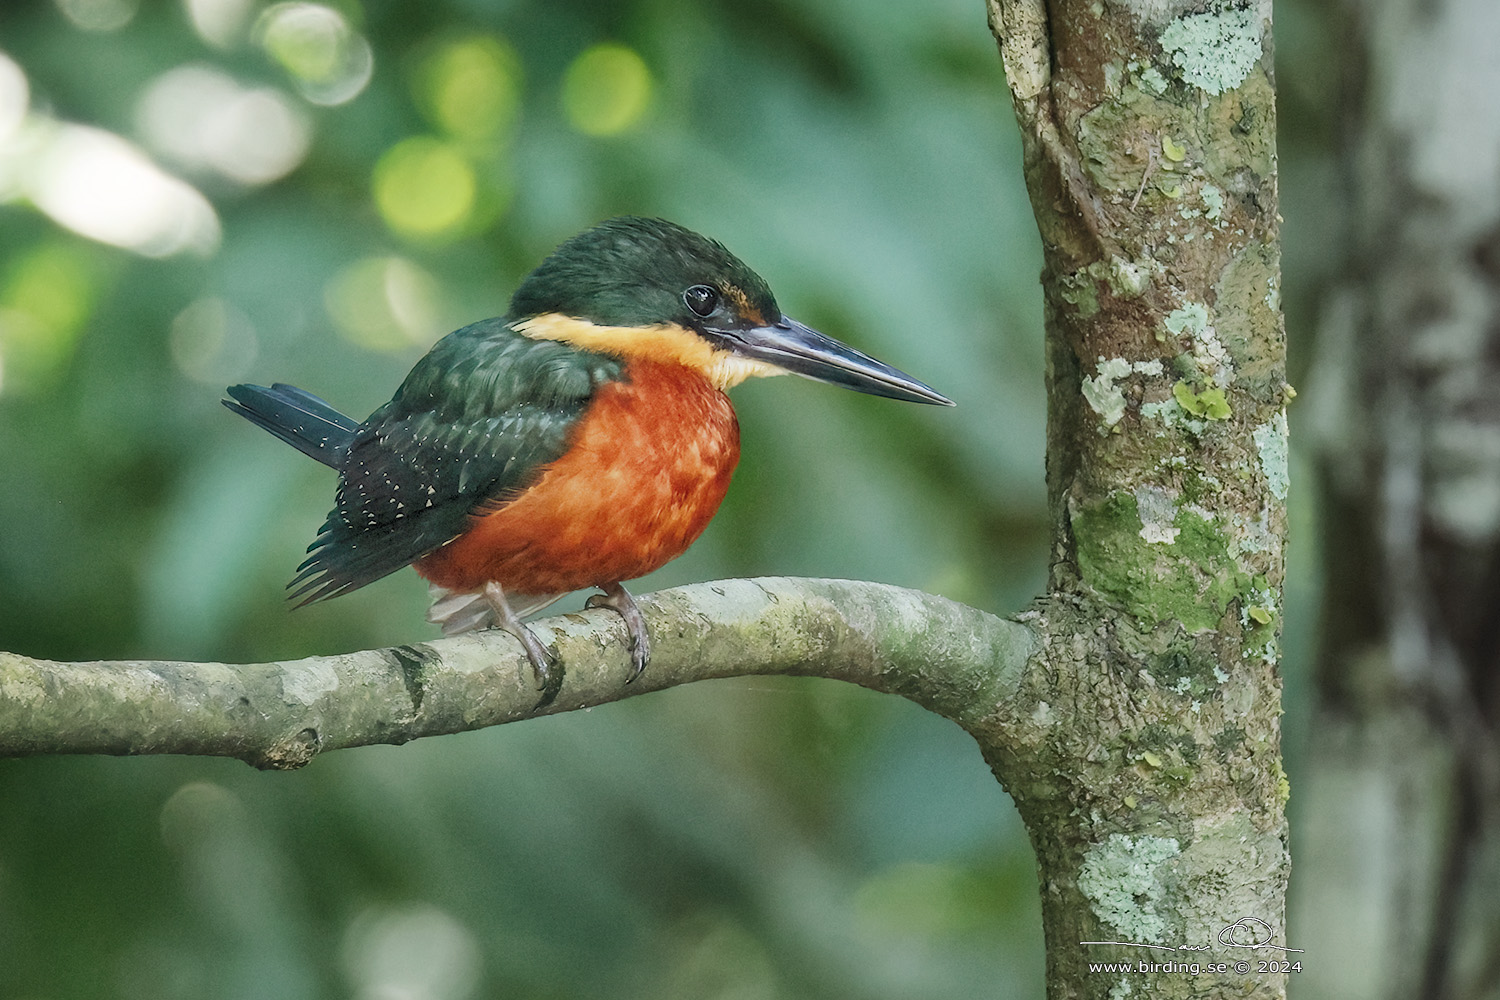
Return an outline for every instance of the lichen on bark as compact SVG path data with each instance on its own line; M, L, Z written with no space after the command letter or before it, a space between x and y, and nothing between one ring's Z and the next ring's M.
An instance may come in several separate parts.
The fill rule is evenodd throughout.
M1282 939L1286 869L1285 776L1280 766L1278 649L1287 482L1285 347L1280 305L1269 3L1200 8L1185 3L1057 0L1045 6L1051 73L1045 88L1012 90L1025 142L1025 167L1044 246L1049 399L1048 488L1055 528L1050 594L1036 609L1043 666L1029 674L1008 717L1046 719L1026 734L1027 757L998 752L990 759L1027 820L1042 868L1051 996L1106 997L1119 984L1087 973L1087 962L1131 957L1132 952L1077 942L1111 940L1209 946L1219 927L1253 916ZM1280 978L1144 976L1127 984L1147 996L1284 995ZM1014 21L1003 12L1034 4L994 1L993 26ZM1131 284L1109 280L1129 261Z

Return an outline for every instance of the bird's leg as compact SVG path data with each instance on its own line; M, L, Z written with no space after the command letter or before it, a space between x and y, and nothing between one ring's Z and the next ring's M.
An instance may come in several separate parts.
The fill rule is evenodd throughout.
M620 614L627 628L633 671L626 683L630 683L642 673L651 657L651 644L650 635L643 614L627 590L619 582L601 585L602 595L591 595L586 602L586 607L608 607Z
M496 626L516 637L522 643L535 675L538 688L543 694L533 710L539 709L551 703L560 691L563 681L563 671L532 631L528 629L512 611L501 586L494 582L488 582L481 593L493 609L497 620Z

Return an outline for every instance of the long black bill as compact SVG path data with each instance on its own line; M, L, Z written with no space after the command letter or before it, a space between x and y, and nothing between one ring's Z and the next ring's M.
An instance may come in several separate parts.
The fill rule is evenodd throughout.
M777 323L762 326L714 332L738 354L774 365L786 371L812 379L875 395L913 402L955 406L951 400L901 371L783 315Z

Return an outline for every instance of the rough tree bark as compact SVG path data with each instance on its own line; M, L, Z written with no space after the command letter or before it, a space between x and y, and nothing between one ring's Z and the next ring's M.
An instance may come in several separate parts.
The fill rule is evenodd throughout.
M1487 0L1348 0L1337 8L1347 63L1340 103L1341 217L1349 220L1341 279L1325 296L1308 394L1307 428L1318 449L1325 507L1327 614L1318 662L1310 789L1299 830L1309 877L1298 881L1293 911L1311 949L1329 958L1305 982L1310 997L1451 999L1500 996L1500 686L1500 110L1500 12Z
M1287 471L1283 329L1280 318L1269 0L1243 6L1136 0L990 0L990 12L1025 140L1025 170L1044 242L1049 399L1048 481L1054 530L1050 592L1010 621L936 598L872 584L785 580L703 584L642 601L658 644L650 671L630 687L619 618L600 611L538 623L568 673L554 710L581 707L698 678L765 672L817 673L904 695L964 726L1019 807L1040 860L1050 997L1285 996L1283 905L1288 872L1277 672ZM50 663L0 654L0 752L221 753L273 767L300 766L327 749L448 732L528 717L535 699L517 642L501 632L283 664Z
M1044 243L1049 386L1048 488L1055 532L1051 595L1034 613L1044 645L1020 703L1009 706L1010 734L980 743L1026 819L1041 866L1050 987L1054 996L1283 995L1285 979L1252 960L1249 975L1088 975L1086 962L1115 957L1182 960L1182 953L1076 945L1079 941L1111 939L1162 945L1218 945L1221 929L1252 922L1280 945L1287 873L1286 780L1280 766L1278 649L1287 481L1287 399L1281 319L1270 5L1074 0L990 0L990 11L1023 134L1026 176ZM1217 947L1201 958L1225 961Z
M59 663L0 653L0 757L52 753L185 753L234 757L264 769L296 769L326 751L376 744L397 744L601 704L695 680L752 673L825 676L904 696L948 718L964 719L1010 697L1032 649L1033 636L1025 626L931 595L873 583L765 578L694 585L637 598L651 624L654 650L650 668L632 683L623 623L613 611L593 610L546 619L532 626L565 667L565 684L555 701L539 712L529 664L516 639L496 630L378 650L255 665L153 661Z

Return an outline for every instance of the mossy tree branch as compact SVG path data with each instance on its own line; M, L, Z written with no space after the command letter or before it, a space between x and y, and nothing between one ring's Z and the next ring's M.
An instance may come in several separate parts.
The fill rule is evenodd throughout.
M325 751L460 732L590 706L697 680L751 674L817 675L901 695L965 725L985 716L1015 688L1034 644L1030 628L930 595L878 584L779 578L699 584L639 598L654 634L654 656L648 670L632 684L621 619L611 611L595 610L546 619L531 626L558 655L566 676L558 699L539 712L531 671L517 641L506 632L488 631L404 646L282 662L242 665L156 661L60 663L0 652L0 756L66 753L219 755L239 758L261 768L295 769Z

